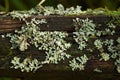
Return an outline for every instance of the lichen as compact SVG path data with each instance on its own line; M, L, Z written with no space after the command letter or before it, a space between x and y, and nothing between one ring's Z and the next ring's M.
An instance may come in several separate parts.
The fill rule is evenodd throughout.
M49 6L45 7L46 11L42 14L47 15L55 14L64 15L78 15L82 13L84 13L86 12L81 10L81 6L76 6L76 8L72 7L68 8L65 9L63 5L62 4L58 4L57 7L58 8L54 8Z
M113 57L114 56L115 57L114 53L113 55L114 50L113 47L113 43L114 43L112 39L108 40L109 39L102 40L98 39L100 40L96 39L94 42L95 47L99 50L100 54L100 55L102 58L100 60L104 59L102 60L107 61L109 60L111 56ZM106 52L106 50L110 51L108 52ZM106 47L107 49L104 48Z
M116 70L117 70L119 74L120 72L120 58L118 59L116 59L115 65L117 66Z
M120 37L118 37L117 41L120 45Z
M74 58L70 61L69 62L70 64L69 65L72 69L73 71L77 69L81 71L82 70L84 70L86 64L89 59L88 58L85 54L83 56Z
M34 37L36 37L38 34L40 29L39 28L37 25L39 24L43 24L46 23L44 19L39 20L35 21L34 18L33 18L30 23L26 23L26 25L23 25L21 28L21 30L15 30L15 33L13 34L9 33L11 34L6 34L8 35L6 36L11 38L10 41L12 44L11 50L12 49L18 48L22 51L26 51L24 50L28 49L28 45L29 47Z
M71 44L66 42L64 39L68 36L68 33L64 32L56 31L40 31L39 25L40 26L41 24L45 24L47 23L45 19L38 20L34 18L29 21L31 22L26 21L26 24L22 26L20 30L15 30L14 34L12 33L7 34L7 37L11 38L10 39L10 41L12 45L11 49L17 49L17 48L21 51L25 51L30 47L28 46L33 46L34 44L34 48L35 46L38 50L42 50L45 51L46 57L44 61L41 63L48 64L52 63L54 64L58 64L58 62L65 59L65 58L69 58L70 56L70 55L66 53L66 50L70 48ZM21 67L20 69L22 69Z
M11 68L18 69L20 69L23 73L24 71L28 72L33 71L33 72L37 70L42 67L41 63L36 59L32 59L28 57L21 61L19 57L14 57L12 61L11 60L12 65Z
M38 11L36 8L32 8L31 10L25 11L13 11L6 14L6 16L10 16L14 19L19 19L21 21L25 21L26 23L26 19L31 17L33 15L37 14L42 15L41 12L41 10Z
M73 32L74 36L75 34L74 38L76 42L77 42L79 46L78 49L82 50L87 46L87 42L89 39L90 38L95 36L95 32L96 32L95 28L96 26L93 22L93 21L88 19L88 18L84 20L85 19L75 18L77 19L73 19L74 27L75 25L76 32Z
M104 61L108 61L110 59L110 55L107 53L101 53L101 56Z
M102 57L98 60L102 61L101 60L107 61L111 59L117 59L118 55L119 57L118 52L119 54L117 46L113 43L116 42L112 39L99 39L100 37L105 36L113 36L115 33L116 25L113 25L115 24L110 22L106 23L104 30L100 30L96 28L99 26L99 27L102 25L98 24L100 25L95 25L95 23L91 20L87 19L82 19L78 18L74 19L73 18L73 22L75 27L76 32L73 32L75 41L78 43L76 44L79 44L78 50L79 48L82 52L84 48L84 51L86 47L87 51L91 51L90 52L95 50L96 47L99 52L98 57ZM90 46L87 44L89 41L89 39L95 39L94 42L94 44L95 48L91 48L87 49L86 46ZM76 65L78 66L77 62L76 64L76 59L73 59L73 63L75 63L72 65ZM116 40L118 44L120 43L119 38ZM75 67L73 67L73 70L77 68ZM119 68L120 67L117 67L117 71ZM116 65L118 66L117 63ZM82 67L81 69L83 69Z
M89 59L87 54L83 54L83 56L77 57L71 56L70 54L66 53L67 51L72 45L66 41L65 40L65 39L68 35L68 33L64 31L40 31L40 26L43 24L47 24L47 22L45 19L41 19L39 20L35 18L33 18L31 19L30 17L33 15L42 15L46 16L55 14L60 15L70 16L71 15L98 15L103 14L108 16L112 16L112 20L104 25L105 26L104 29L97 30L99 29L96 27L102 27L103 25L102 26L98 26L98 24L94 23L93 20L87 19L89 18L84 19L80 19L80 18L73 19L73 23L75 28L75 32L73 32L73 37L77 44L78 44L78 49L82 52L83 50L87 51L86 50L92 53L93 51L97 49L99 53L98 56L100 56L100 60L109 61L107 60L112 59L116 61L114 62L117 67L116 68L119 73L120 73L120 59L119 52L120 44L120 40L119 36L118 39L116 41L112 39L99 39L103 36L114 36L116 27L116 23L120 23L120 19L119 15L120 11L110 11L106 9L99 9L93 10L89 9L85 11L83 11L81 10L81 6L76 6L76 8L72 7L68 8L65 9L63 5L60 4L56 6L58 7L56 8L48 6L44 8L47 10L43 11L37 6L28 11L14 11L7 14L8 15L9 15L14 19L19 19L20 21L24 21L25 23L26 24L22 25L21 29L16 30L14 31L16 32L7 34L7 36L8 37L10 38L10 41L12 45L11 49L18 49L21 51L26 51L30 46L34 46L35 47L39 50L43 50L46 55L45 60L44 60L41 62L36 59L33 59L29 57L27 57L23 60L20 59L22 58L16 57L15 56L11 62L13 66L12 67L12 68L17 69L21 69L21 71L27 71L25 72L35 71L40 68L45 64L58 64L59 62L68 58L72 59L73 60L69 61L69 65L73 71L76 70L84 70L86 64ZM94 39L93 42L94 40L93 44L89 44L95 47L90 48L88 43L90 43L89 41L90 39ZM93 70L95 71L100 72L102 71L97 68ZM2 38L7 37L5 36L3 35L1 35ZM114 42L117 42L117 44L114 44ZM29 22L28 18L30 18Z
M97 30L95 34L96 34L96 36L100 37L100 36L104 35L102 36L109 35L114 35L115 34L115 30L116 26L112 23L108 23L107 25L106 23L106 26L104 30Z
M96 39L94 42L94 45L98 48L96 49L101 49L103 46L103 42L99 39L100 40Z
M100 73L103 71L97 68L96 67L93 71Z
M2 38L5 38L5 35L1 35Z
M33 40L33 44L37 46L35 47L38 47L39 50L45 50L46 55L47 53L46 59L48 62L49 63L58 63L58 61L64 60L65 57L69 58L70 55L66 54L65 50L66 51L69 47L70 49L71 44L66 42L64 39L68 34L63 32L56 31L52 32L47 31L43 32L40 32L40 34L36 36ZM39 47L38 44L41 44Z
M101 54L100 53L101 59L99 60L102 60L107 61L111 59L115 60L114 63L116 65L116 69L118 72L119 74L120 72L120 59L119 52L120 54L119 50L120 46L119 47L119 36L117 40L116 38L116 41L118 44L114 44L115 40L111 39L106 39L100 42L101 43L103 44L96 44L95 44L97 48L100 52ZM97 47L100 45L100 49ZM100 51L101 49L102 47L102 51ZM104 49L103 47L104 45ZM98 40L97 39L97 41L98 41ZM105 49L105 47L106 47L106 48Z

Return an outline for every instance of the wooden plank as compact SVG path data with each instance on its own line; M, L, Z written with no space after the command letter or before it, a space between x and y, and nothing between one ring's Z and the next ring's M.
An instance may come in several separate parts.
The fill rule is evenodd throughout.
M0 76L17 77L24 78L25 76L25 80L37 80L39 79L35 79L38 77L42 79L49 80L47 79L56 80L57 77L57 80L65 80L70 79L68 80L79 79L87 79L96 80L94 79L101 80L110 80L108 79L114 80L118 80L120 79L119 75L115 69L114 63L113 60L105 61L99 61L99 58L95 56L99 54L99 51L95 50L91 53L85 49L83 52L86 53L91 56L91 60L88 61L85 68L85 71L80 71L82 72L76 71L71 71L71 69L72 68L68 67L68 59L67 59L63 62L61 62L57 65L53 64L47 65L43 65L45 66L34 73L30 72L30 73L23 72L23 73L19 70L15 70L10 68L11 64L10 63L11 59L15 56L21 57L23 60L26 56L31 55L32 55L33 58L37 58L40 61L45 59L45 55L44 51L39 51L34 47L29 47L29 49L24 52L20 52L18 49L12 50L10 49L11 45L8 38L2 38L0 35L0 74L1 72ZM86 19L87 18L91 19L96 23L94 24L99 24L103 25L101 27L97 27L97 29L102 30L106 29L105 28L105 24L103 21L107 22L105 21L111 20L111 17L106 16L102 15L95 16L91 15L79 16L65 16L53 15L49 16L32 16L31 18L42 19L46 19L47 20L47 24L44 24L39 26L42 32L43 31L65 31L69 33L69 35L66 39L66 41L72 43L72 47L66 52L76 57L81 55L83 53L79 50L78 49L78 44L73 40L73 36L72 32L76 31L75 30L72 21L74 19L77 17L82 19ZM26 24L22 21L17 20L19 19L13 19L10 17L0 17L0 33L5 34L9 32L13 32L15 29L19 29L23 24ZM118 25L115 31L117 32L112 36L102 36L98 38L102 40L107 39L112 39L116 40L120 35L119 31L120 29L119 25ZM102 69L103 73L97 73L93 72L93 68L94 70L95 68L99 68ZM91 45L86 48L93 47L94 47L92 42L96 39L92 38L88 44ZM29 19L27 20L30 20L30 17ZM90 75L85 75L88 74Z
M10 62L11 60L14 56L21 57L21 59L23 59L29 55L30 55L34 58L38 59L40 61L45 59L45 55L46 56L44 51L40 51L38 50L34 47L29 47L29 49L23 52L19 51L18 49L12 50L10 49L11 45L9 42L9 39L7 38L1 38L0 41L0 53L1 51L0 55L1 59L0 57L0 69L9 69L11 65ZM99 57L95 57L99 54L101 53L97 50L96 49L91 52L90 52L86 50L90 47L91 48L95 47L91 42L95 41L94 40L94 37L91 41L90 39L90 43L87 44L91 46L87 46L89 47L82 51L81 52L78 48L78 44L76 43L75 42L71 36L69 37L68 38L68 42L73 43L71 48L67 50L69 51L65 52L71 54L71 55L76 57L82 55L83 53L87 53L87 55L90 55L91 60L87 62L89 63L86 64L86 69L84 70L93 71L93 69L100 67L98 68L103 69L104 72L109 72L107 73L114 71L115 69L115 68L114 64L112 60L108 61L99 61ZM67 62L61 62L57 65L55 65L49 64L51 65L46 65L42 68L40 69L43 70L66 70L64 71L69 70L71 70L70 67L68 69L68 63L67 61L69 60L64 60ZM117 36L111 36L103 37L99 38L102 40L107 39L114 39L114 40L120 35L115 35Z
M41 25L39 26L42 32L43 31L56 31L54 30L59 31L65 31L69 32L74 31L74 28L72 20L76 18L77 17L82 19L86 19L87 18L91 19L97 24L103 24L103 26L102 26L103 28L105 23L104 22L111 20L111 17L101 15L97 16L90 15L82 16L60 16L56 15L58 16L32 16L31 18L41 19L45 19L47 20L47 24ZM0 31L1 33L6 32L10 32L16 29L17 28L22 27L20 26L24 24L25 23L16 19L8 18L10 17L6 18L8 17L4 17L0 19ZM28 21L30 19L29 17ZM7 30L10 29L12 30Z
M43 70L39 72L33 73L21 73L20 71L12 70L0 70L0 74L1 72L2 74L1 73L0 76L15 77L24 78L26 80L32 80L30 79L35 80L41 80L39 79L46 80L67 80L65 79L74 80L72 79L77 80L82 80L80 79L85 80L89 80L87 79L96 80L102 80L100 79L105 80L119 80L120 78L120 77L117 76L120 76L119 74L115 74L114 72L114 74L108 73L107 74L92 72L94 73L87 72L83 73L85 72L81 72L73 71L75 72L71 71L43 71ZM12 73L14 74L11 74Z

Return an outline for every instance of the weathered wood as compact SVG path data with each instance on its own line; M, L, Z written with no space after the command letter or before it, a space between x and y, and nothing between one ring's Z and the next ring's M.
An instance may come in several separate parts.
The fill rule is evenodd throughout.
M14 77L14 73L15 74L18 75L15 77L20 77L21 78L26 77L25 80L40 80L38 79L47 80L67 80L65 79L74 80L72 79L77 80L75 79L79 80L83 79L81 80L89 80L87 79L92 80L102 80L100 79L105 80L119 80L120 79L119 76L118 78L119 74L115 74L107 73L108 74L96 73L97 72L92 73L86 72L86 74L84 72L80 72L74 71L75 72L69 71L45 71L41 70L40 72L32 73L21 73L20 71L10 70L0 70L0 71L2 74L0 76ZM87 73L89 75L86 75ZM12 72L13 74L11 74Z
M105 23L104 22L111 20L111 17L101 15L97 16L88 15L84 16L59 16L55 15L57 16L32 16L31 18L41 19L45 19L47 20L47 24L43 25L40 26L41 31L48 31L46 30L52 31L56 31L54 30L59 31L66 31L71 32L75 30L73 26L72 20L76 18L77 17L82 19L86 19L87 18L92 19L97 25L97 23L102 24L104 25L102 26L103 28ZM18 28L25 23L16 19L13 20L11 17L2 17L0 20L0 30L1 34L3 32L10 32ZM99 20L100 19L102 20Z
M118 78L119 74L114 74L114 75L110 73L105 74L99 73L95 73L97 72L92 73L86 72L86 74L83 73L85 72L81 72L73 71L75 72L69 71L45 71L41 70L40 72L32 73L21 73L20 71L10 70L0 70L0 71L2 74L0 76L14 77L14 73L15 74L18 75L15 77L20 77L21 78L26 77L25 80L40 80L38 79L47 80L67 80L65 79L74 80L72 79L77 80L75 79L79 80L83 79L81 80L89 80L87 79L92 80L102 80L100 79L105 80L119 80L120 79L119 76ZM13 74L11 74L12 72ZM86 75L87 74L89 75Z
M73 80L73 76L75 80L76 79L86 79L90 78L90 80L107 80L109 79L114 80L118 80L120 79L119 75L115 69L116 68L114 65L113 60L105 61L99 61L99 57L95 57L98 53L99 55L99 51L95 49L92 53L91 53L86 50L85 49L82 53L80 50L78 50L78 44L76 43L75 42L72 37L74 35L71 33L75 31L72 21L72 20L78 17L82 19L88 18L93 20L95 23L96 24L100 24L103 26L96 28L103 31L105 28L105 22L111 20L111 17L106 16L102 15L92 16L94 15L88 15L82 16L84 15L78 16L62 16L54 15L52 16L32 16L31 18L41 19L45 19L47 20L47 24L44 24L39 26L41 31L65 31L69 33L69 35L66 39L68 42L73 43L72 46L67 52L68 53L76 57L76 56L80 56L83 53L86 53L91 56L91 60L88 61L85 68L85 71L80 72L78 71L71 71L67 64L67 59L65 62L61 62L57 65L52 64L48 65L44 65L44 67L34 73L23 73L18 70L16 70L10 69L10 62L13 57L16 56L20 57L24 59L26 56L31 55L39 60L43 60L45 59L45 55L44 51L39 51L34 47L29 47L29 49L24 52L20 52L18 49L12 50L10 49L11 45L8 38L4 38L0 37L0 74L1 72L0 76L17 77L30 77L27 80L35 79L36 80L35 77L39 77L38 76L43 79L48 79L51 78L51 80L56 80L56 79L57 78L57 80L65 80L66 79ZM16 29L18 29L24 24L26 24L22 21L17 20L19 19L13 19L10 17L0 17L0 32L1 34L5 34L11 32L12 32ZM120 29L119 24L115 30L116 32L114 36L103 36L99 38L101 39L112 39L116 40L120 35L119 31ZM97 74L92 70L96 68L98 68L102 69L103 73L97 73ZM90 42L92 42L96 39L93 38L88 43L90 48L95 47L92 45L93 43ZM83 76L85 77L79 77L79 75ZM54 76L58 76L56 77ZM89 75L86 75L87 74ZM47 75L47 78L46 77Z

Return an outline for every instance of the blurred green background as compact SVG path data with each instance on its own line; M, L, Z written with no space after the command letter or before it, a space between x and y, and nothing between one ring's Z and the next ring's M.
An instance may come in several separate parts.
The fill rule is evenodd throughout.
M22 80L18 78L11 78L1 77L0 80Z
M105 7L111 10L117 10L115 9L119 8L120 4L120 0L46 0L46 2L42 5L47 6L52 6L56 7L56 5L60 3L64 5L66 7L74 6L78 5L82 6L83 11L84 10L88 8L92 8L92 9L100 7L106 8ZM6 12L14 10L26 10L31 9L31 8L36 6L41 0L0 0L0 11L4 11Z
M46 2L42 5L45 6L52 6L56 7L57 5L57 4L61 3L62 4L66 7L69 7L78 5L82 6L82 10L87 10L85 9L89 8L93 9L101 7L110 9L111 10L117 10L120 6L120 0L46 0ZM0 12L7 12L15 10L28 10L36 6L41 0L0 0ZM15 78L16 79L10 78L0 78L0 80L19 80L21 79L17 79Z

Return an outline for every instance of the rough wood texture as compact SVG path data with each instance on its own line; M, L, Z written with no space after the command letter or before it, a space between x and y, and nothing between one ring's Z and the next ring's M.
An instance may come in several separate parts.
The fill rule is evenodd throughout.
M50 30L54 31L52 30L56 31L54 30L59 31L69 31L67 32L71 31L70 32L74 31L74 28L72 23L72 19L75 19L77 17L82 19L86 19L87 18L91 19L97 23L101 24L101 22L104 26L105 22L104 24L103 21L109 21L111 18L107 16L102 15L94 16L87 15L85 16L61 16L55 15L57 16L32 16L31 18L43 19L47 19L47 25L44 25L40 26L40 28L42 31L46 31L49 30L50 32ZM11 17L0 17L0 30L1 34L3 32L9 32L14 30L18 28L23 24L25 23L16 19L13 20Z
M0 74L1 72L0 76L17 77L29 77L25 80L39 80L34 78L37 78L39 75L39 78L47 80L65 80L70 79L68 80L82 79L82 80L90 78L88 79L91 80L120 80L119 74L117 74L113 61L99 61L99 59L95 57L93 57L97 54L99 54L96 50L92 53L88 53L91 57L92 59L86 63L85 71L80 71L82 72L76 71L78 72L74 71L74 72L70 70L70 69L66 64L68 63L64 62L64 63L61 62L57 65L47 65L42 68L35 73L21 73L20 71L11 69L8 67L12 64L9 64L11 59L15 56L19 56L23 58L27 56L27 55L31 55L36 58L40 60L44 59L45 55L43 51L39 51L37 50L33 47L29 47L29 50L25 51L26 52L21 52L18 50L11 50L10 48L11 44L9 43L9 39L0 37ZM89 15L83 16L62 16L55 15L51 16L34 16L30 17L33 18L42 19L43 18L47 20L47 24L40 26L41 31L65 31L69 33L69 35L67 39L65 39L69 42L73 43L72 49L71 47L68 51L71 55L78 56L80 56L79 51L77 48L78 45L75 42L71 37L73 34L71 33L75 30L73 25L72 23L72 19L74 19L77 17L85 19L86 18L92 19L96 24L102 24L103 26L97 29L104 29L104 22L111 20L111 17L106 16L102 15L94 16ZM20 27L25 23L16 19L13 20L11 17L2 17L1 15L0 20L0 34L5 34L9 32L12 32L16 29L20 28ZM115 36L104 36L100 38L102 39L109 38L115 40L120 34L119 32L120 28L120 27L117 27L116 31ZM97 73L93 72L93 69L98 67L103 70L103 73ZM94 40L93 38L91 41ZM92 42L88 43L91 44L91 43ZM80 75L81 77L78 76ZM90 47L92 47L91 45ZM75 53L77 54L74 54Z

